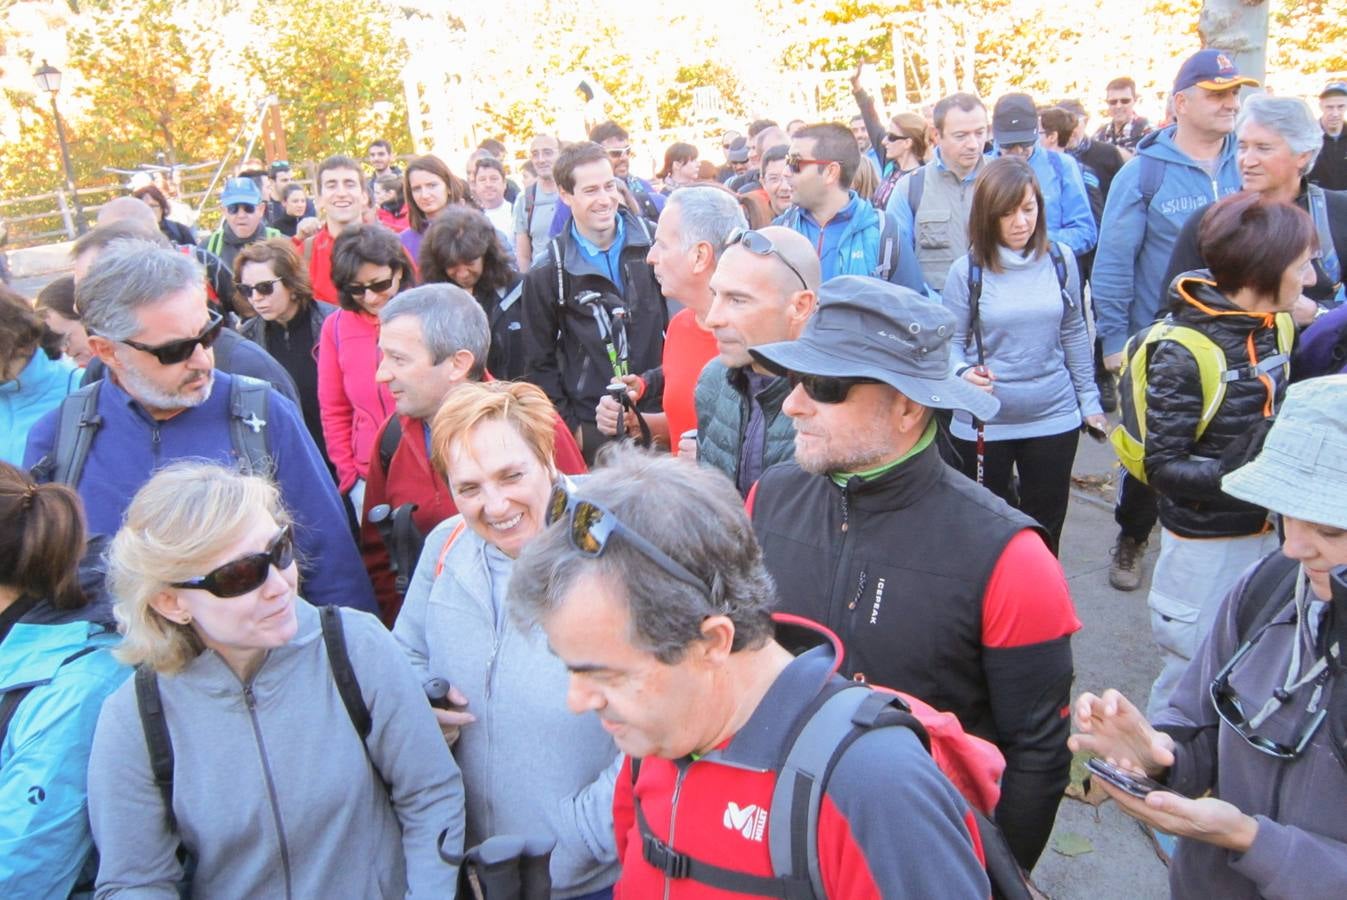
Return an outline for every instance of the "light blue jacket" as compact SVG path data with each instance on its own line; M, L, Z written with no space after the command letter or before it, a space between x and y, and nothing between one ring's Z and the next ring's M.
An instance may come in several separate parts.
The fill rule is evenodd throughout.
M83 372L66 359L51 360L39 347L16 380L0 383L0 460L22 467L28 433L36 422L46 413L57 406L66 395L79 387Z
M103 702L125 679L131 670L115 661L109 650L118 640L112 623L88 619L110 619L105 606L62 614L43 603L13 626L0 648L0 688L2 692L33 686L15 710L0 750L0 895L9 898L66 898L76 884L93 847L87 807L87 770L94 731ZM71 660L74 655L88 648L95 649Z
M1169 286L1163 282L1176 237L1192 212L1240 189L1241 182L1235 155L1236 143L1233 135L1227 138L1218 159L1214 178L1174 144L1175 125L1144 136L1137 147L1137 156L1126 163L1113 180L1103 213L1099 245L1091 276L1092 293L1097 316L1097 326L1105 354L1121 352L1128 337L1153 322ZM1162 179L1148 206L1142 196L1143 168L1153 169L1162 166Z
M1049 241L1066 245L1078 256L1089 252L1098 243L1098 235L1080 167L1075 159L1066 154L1046 150L1036 145L1028 160L1036 175L1043 195L1044 210Z
M903 234L899 221L888 213L876 209L852 190L848 204L821 227L808 211L794 204L772 224L789 228L809 239L819 252L822 282L841 275L875 276L923 293L924 284L910 238Z

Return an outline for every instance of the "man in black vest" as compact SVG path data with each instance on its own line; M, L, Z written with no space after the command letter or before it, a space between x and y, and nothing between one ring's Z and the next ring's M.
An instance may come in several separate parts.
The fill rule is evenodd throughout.
M902 690L956 715L966 730L998 745L1007 760L996 817L1022 867L1032 869L1048 838L1069 770L1067 709L1073 670L1069 636L1079 628L1063 573L1037 524L941 461L933 409L963 409L986 421L999 407L994 397L951 373L948 345L957 325L951 313L911 290L864 277L844 276L822 284L817 311L797 341L762 345L749 351L755 360L788 377L794 387L782 406L796 428L795 461L768 469L748 498L753 524L780 594L780 609L819 621L840 636L847 651L842 674Z

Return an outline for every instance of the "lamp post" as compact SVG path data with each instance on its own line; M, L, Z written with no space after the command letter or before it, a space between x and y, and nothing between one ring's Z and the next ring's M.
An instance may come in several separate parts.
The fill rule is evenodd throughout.
M44 58L42 66L33 73L38 88L50 96L51 104L61 151L66 187L71 196L75 211L75 226L79 234L86 233L87 227L84 212L77 193L73 168L63 121L58 108L56 99L61 83L61 72L47 63Z

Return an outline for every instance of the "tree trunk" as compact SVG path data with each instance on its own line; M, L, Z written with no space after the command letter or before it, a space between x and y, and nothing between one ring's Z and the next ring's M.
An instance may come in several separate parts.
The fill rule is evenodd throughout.
M1199 17L1199 32L1204 47L1221 49L1230 54L1241 75L1252 77L1263 83L1266 77L1266 63L1269 20L1269 5L1267 0L1204 0Z

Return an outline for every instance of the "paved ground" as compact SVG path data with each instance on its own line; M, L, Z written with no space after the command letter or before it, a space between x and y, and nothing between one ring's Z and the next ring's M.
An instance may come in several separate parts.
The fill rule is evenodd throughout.
M1116 535L1110 500L1096 490L1075 490L1063 534L1061 558L1083 628L1073 640L1076 680L1073 696L1081 691L1117 687L1130 697L1144 699L1159 668L1158 658L1151 644L1145 600L1149 579L1134 593L1117 592L1108 583L1109 553ZM1168 897L1166 870L1135 823L1109 801L1097 808L1069 798L1063 800L1051 841L1033 874L1035 882L1053 900L1132 900ZM1074 467L1077 477L1109 477L1115 461L1109 447L1083 438ZM1148 575L1158 541L1153 540L1147 557Z

